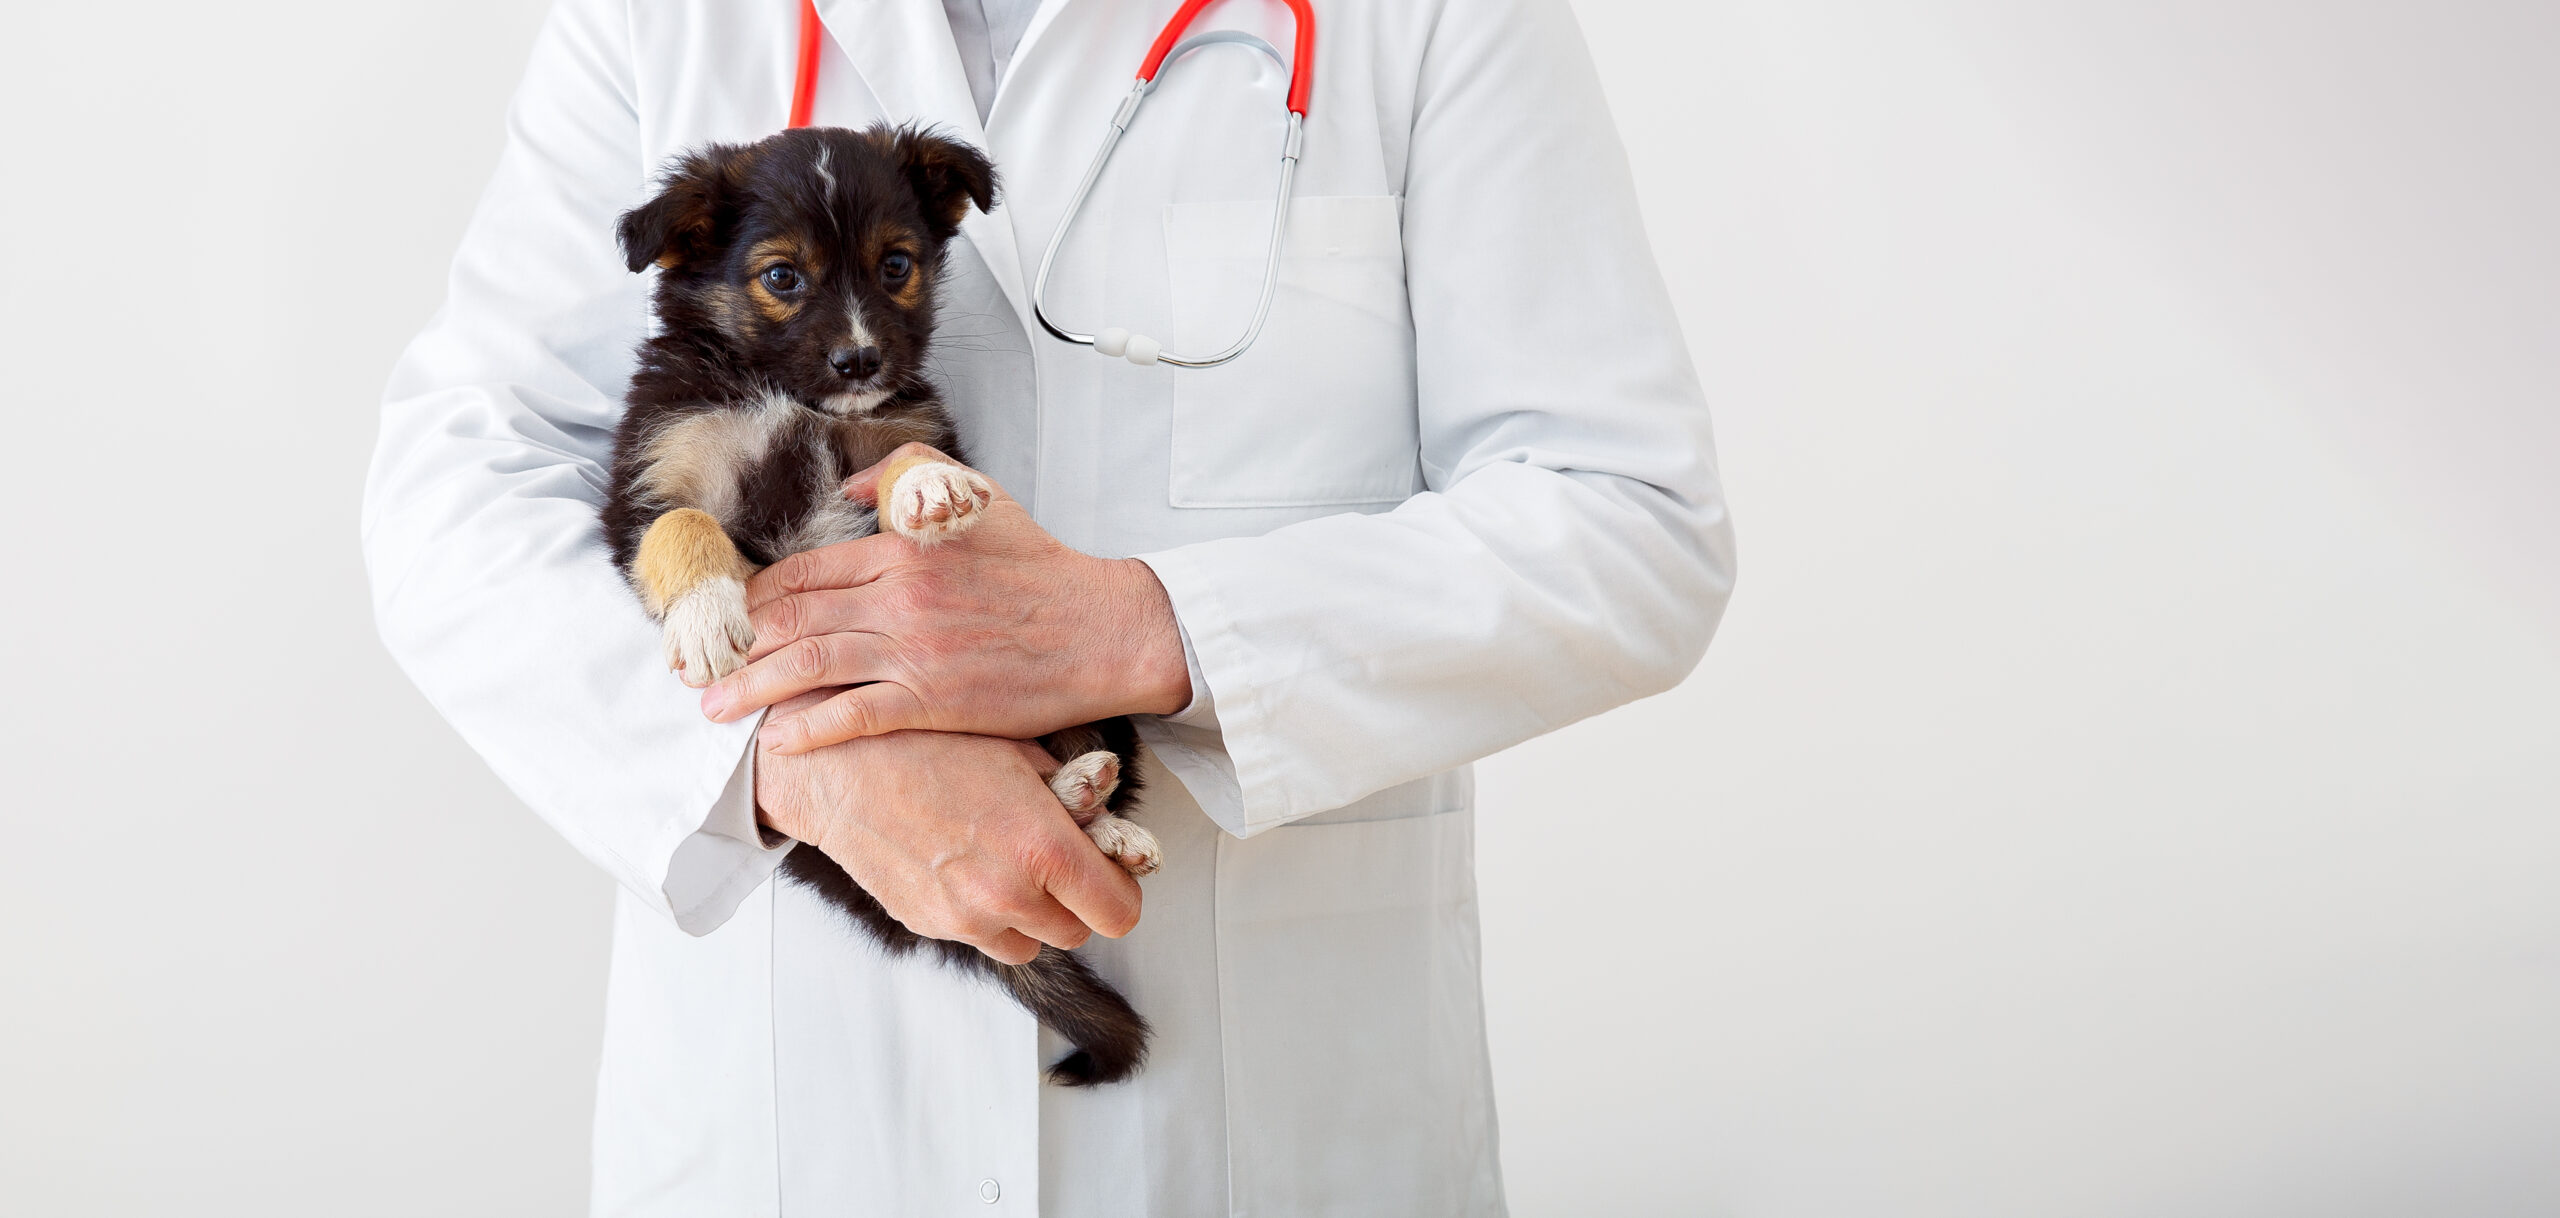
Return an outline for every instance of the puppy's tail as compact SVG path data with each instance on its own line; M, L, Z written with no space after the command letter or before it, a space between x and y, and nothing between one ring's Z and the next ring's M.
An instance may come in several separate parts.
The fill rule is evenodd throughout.
M1069 953L1044 945L1035 960L1020 966L997 965L994 972L1011 995L1043 1024L1078 1047L1048 1070L1051 1081L1067 1086L1088 1086L1123 1081L1135 1071L1145 1056L1149 1029L1145 1021L1115 989L1092 973L1083 961Z

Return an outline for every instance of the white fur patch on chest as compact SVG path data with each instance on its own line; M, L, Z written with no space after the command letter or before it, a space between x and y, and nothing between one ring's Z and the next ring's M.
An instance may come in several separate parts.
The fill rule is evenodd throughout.
M644 467L636 480L638 489L653 500L701 509L726 525L735 521L741 503L740 488L744 474L770 455L777 440L790 430L802 408L784 394L770 394L754 409L725 409L692 415L657 430L643 448Z
M812 472L809 502L788 535L762 539L777 554L795 553L877 532L877 514L844 498L841 487L856 462L874 461L907 442L936 442L945 434L937 416L910 412L896 416L821 417L784 395L774 393L752 408L712 411L689 416L659 428L643 446L644 467L635 480L642 495L672 507L693 507L707 513L734 532L749 513L742 488L757 466L779 455L781 445L796 444Z
M875 513L838 495L816 504L789 538L782 539L781 550L785 553L796 553L871 534L877 531Z

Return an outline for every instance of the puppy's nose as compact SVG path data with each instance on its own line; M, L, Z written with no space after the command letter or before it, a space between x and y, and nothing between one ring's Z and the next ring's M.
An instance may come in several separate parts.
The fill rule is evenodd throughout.
M849 379L867 378L877 373L882 365L881 354L876 346L849 347L841 345L830 352L829 365L842 376Z

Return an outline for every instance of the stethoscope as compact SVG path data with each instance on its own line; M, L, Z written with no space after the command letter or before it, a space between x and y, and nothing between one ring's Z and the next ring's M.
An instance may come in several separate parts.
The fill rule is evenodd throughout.
M1164 364L1189 368L1215 367L1233 361L1252 345L1264 326L1275 292L1295 170L1302 151L1304 122L1311 85L1313 18L1310 0L1284 0L1293 13L1294 51L1286 62L1269 42L1241 31L1216 31L1182 39L1196 15L1215 0L1185 0L1152 44L1131 89L1117 108L1101 145L1075 191L1043 255L1035 280L1032 301L1035 318L1051 336L1141 365ZM1157 339L1114 326L1092 335L1069 330L1052 319L1045 305L1046 288L1058 252L1117 145L1155 85L1162 66L1204 46L1231 43L1256 49L1289 71L1288 118L1273 217L1258 300L1250 324L1239 339L1214 355L1196 357L1167 352ZM790 126L809 125L820 46L820 27L814 0L803 0Z

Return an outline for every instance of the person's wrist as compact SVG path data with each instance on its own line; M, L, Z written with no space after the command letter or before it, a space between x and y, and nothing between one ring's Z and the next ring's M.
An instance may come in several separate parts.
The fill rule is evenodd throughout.
M802 793L791 788L788 783L794 763L803 760L765 752L756 757L753 772L753 797L755 818L761 828L790 839L814 846L814 826L806 824L804 814L806 800L794 797Z
M1193 695L1179 627L1169 596L1151 568L1141 560L1128 558L1105 561L1111 584L1114 628L1105 632L1109 656L1096 672L1113 686L1108 703L1125 708L1117 713L1175 715L1191 703Z

